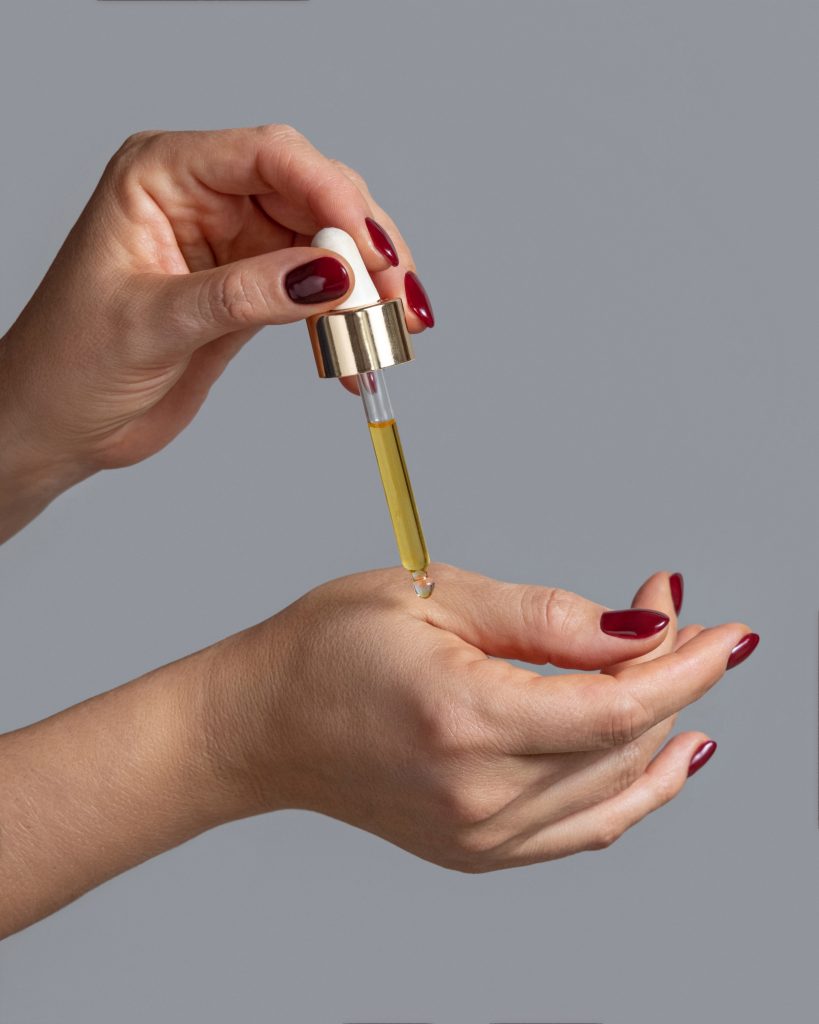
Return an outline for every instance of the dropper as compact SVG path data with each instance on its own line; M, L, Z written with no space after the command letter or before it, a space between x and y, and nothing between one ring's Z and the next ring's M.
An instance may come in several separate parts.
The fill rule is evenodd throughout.
M435 585L428 575L429 557L405 461L395 416L388 392L383 368L411 360L414 356L401 299L381 300L353 238L339 228L323 228L312 240L313 245L340 254L351 267L355 278L354 288L345 301L328 313L309 318L308 326L319 375L323 377L356 376L390 514L402 565L410 572L413 588L420 598L429 598Z

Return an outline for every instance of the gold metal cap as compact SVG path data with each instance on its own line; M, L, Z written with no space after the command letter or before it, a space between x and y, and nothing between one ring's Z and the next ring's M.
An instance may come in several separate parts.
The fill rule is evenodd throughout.
M412 343L406 324L402 299L393 299L367 306L333 311L308 318L307 323L318 372L321 378L348 376L406 362L414 358Z

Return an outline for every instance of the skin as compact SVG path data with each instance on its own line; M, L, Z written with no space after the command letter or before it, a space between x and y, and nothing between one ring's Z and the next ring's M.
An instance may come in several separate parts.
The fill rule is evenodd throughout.
M678 630L666 572L655 573L637 592L633 606L658 608L670 617L666 630L647 639L611 638L599 628L603 606L561 589L501 582L437 563L435 597L415 599L400 568L358 574L322 585L263 623L26 728L0 736L0 936L18 931L128 868L225 822L285 808L303 808L336 817L450 869L479 872L543 861L605 846L679 792L704 733L686 732L666 742L677 713L721 679L730 651L749 630L743 622ZM67 487L102 469L132 464L161 449L190 421L228 361L261 325L288 322L332 306L296 307L281 288L286 271L317 256L302 244L324 222L353 233L384 297L398 295L412 259L395 226L352 171L328 160L289 127L269 126L236 132L151 134L130 139L117 155L39 289L0 347L0 537L10 537ZM363 216L373 216L390 232L402 264L390 269L370 244ZM552 677L510 664L508 659L577 670Z
M0 480L15 483L0 490L0 540L5 540L65 489L100 470L135 464L163 448L190 422L230 360L262 326L293 322L330 309L342 299L307 305L291 301L283 286L287 272L329 252L307 246L318 228L332 224L352 234L382 298L404 298L404 273L415 268L410 250L391 218L372 198L363 179L350 168L321 154L296 130L283 124L216 132L145 132L128 139L109 163L98 186L37 291L0 345ZM401 263L395 268L374 248L364 218L373 217L390 235ZM425 325L407 308L408 329L417 334Z

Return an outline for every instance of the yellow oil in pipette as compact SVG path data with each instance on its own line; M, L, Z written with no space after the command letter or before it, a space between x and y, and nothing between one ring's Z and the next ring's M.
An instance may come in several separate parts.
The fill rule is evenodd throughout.
M381 369L360 373L357 378L375 454L402 565L411 574L412 584L417 596L427 598L432 594L435 583L428 577L429 556L405 460L395 416L392 407L383 373Z
M402 564L413 576L414 585L419 596L427 597L433 592L426 575L426 570L429 564L429 556L402 449L400 438L395 418L382 422L368 424Z

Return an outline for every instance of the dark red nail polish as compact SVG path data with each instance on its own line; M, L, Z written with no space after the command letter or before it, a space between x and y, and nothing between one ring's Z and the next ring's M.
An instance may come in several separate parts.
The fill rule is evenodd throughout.
M645 638L655 635L664 629L669 623L669 617L655 610L647 609L632 608L623 610L612 610L602 613L600 620L600 627L603 632L609 635L624 638Z
M687 774L690 778L709 761L717 749L717 741L709 740L702 743L695 751L690 761Z
M411 271L405 274L405 291L409 307L427 327L434 327L435 319L427 293L416 274Z
M365 221L367 227L374 246L380 254L386 258L393 267L397 267L400 261L392 241L390 237L384 229L374 220L368 217Z
M681 573L677 572L669 576L669 583L675 614L679 615L682 606L684 593L684 580Z
M751 655L758 645L760 638L758 634L754 633L749 633L742 638L731 651L726 666L726 670L731 669L744 661Z
M346 267L338 260L332 257L322 256L291 270L285 277L285 287L291 301L302 304L312 304L325 302L343 296L349 288L350 280Z

